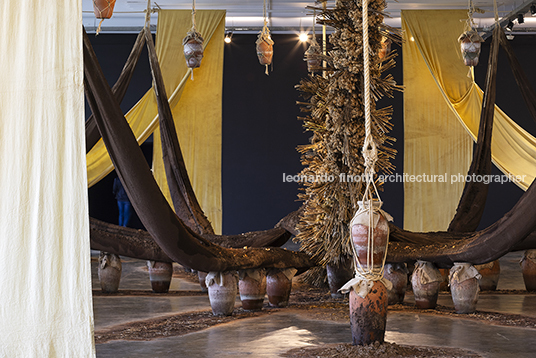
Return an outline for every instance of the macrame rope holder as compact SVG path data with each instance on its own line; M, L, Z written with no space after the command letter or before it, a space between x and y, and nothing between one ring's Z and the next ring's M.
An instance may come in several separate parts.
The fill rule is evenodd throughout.
M263 29L262 27L260 38L268 43L272 43L273 45L273 41L271 40L270 33L268 25L268 20L267 11L266 0L263 0ZM267 63L266 66L265 75L269 75L269 66Z
M376 211L374 207L374 194L376 195L377 201L381 202L380 196L374 181L375 169L375 165L378 159L378 150L371 133L371 116L370 69L370 50L368 28L368 0L362 0L362 22L363 32L364 92L365 132L365 138L362 151L364 160L366 185L362 200L364 206L364 210L368 211L369 224L368 230L366 270L361 264L351 237L351 226L350 229L350 242L354 257L354 266L356 277L364 279L368 281L378 281L382 279L387 254L386 250L379 270L374 268L374 215ZM378 212L377 215L382 215ZM361 208L356 214L360 212Z

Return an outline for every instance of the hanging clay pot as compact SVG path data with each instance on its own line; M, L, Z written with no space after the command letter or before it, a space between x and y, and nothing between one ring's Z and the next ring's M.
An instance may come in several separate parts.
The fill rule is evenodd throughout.
M373 201L374 209L372 223L374 227L373 232L373 253L371 257L373 261L373 267L368 268L367 264L369 227L370 222L369 215L368 202L358 201L359 209L354 216L350 223L351 235L357 258L356 262L359 262L360 266L365 270L373 270L379 273L382 267L386 252L389 232L388 219L391 221L392 217L380 209L382 204L381 201ZM359 265L356 264L356 269L359 269Z
M377 341L380 343L384 342L387 315L388 299L387 289L381 281L375 281L367 294L362 297L355 289L350 290L349 299L350 317L352 336L354 345L366 345L371 344Z
M237 292L238 274L234 271L228 271L224 272L211 272L206 275L206 284L208 288L209 299L214 316L229 316L233 313Z
M530 250L526 250L522 259L520 263L522 270L524 282L526 287L527 291L536 291L536 250L532 249Z
M391 305L399 303L403 303L405 294L407 288L408 280L408 271L405 263L386 263L384 270L384 278L388 280L392 283L392 288L388 292L388 304Z
M149 276L153 292L158 293L168 293L173 273L173 267L172 263L166 262L151 261L147 261Z
M208 292L208 289L206 285L206 278L207 274L206 272L198 271L198 277L202 292Z
M267 272L266 282L267 284L267 293L270 306L277 307L286 307L288 304L292 286L292 279L297 271L297 270L293 268L287 269L269 269Z
M322 51L319 45L314 38L311 44L305 53L305 57L304 59L307 63L307 67L309 72L316 72L322 70Z
M239 270L239 291L243 309L247 311L256 311L262 309L267 287L265 271L261 269L257 269L253 270Z
M378 57L382 60L388 56L391 51L391 46L392 42L389 38L385 37L382 37L381 43L381 47L378 53Z
M263 37L261 34L256 42L256 49L258 58L261 65L269 65L272 63L273 53L273 46L274 42L271 39L269 35Z
M479 281L480 289L482 291L496 291L498 283L500 274L500 264L498 259L494 261L480 265L473 265L479 272L482 277Z
M341 287L353 277L354 273L352 266L352 259L346 256L342 256L339 262L326 265L327 275L331 296L332 298L339 299L344 297L343 293L338 292Z
M478 298L479 287L478 280L481 276L476 268L469 263L463 263L455 262L453 267L450 270L449 278L452 298L456 313L462 314L473 313L476 309Z
M460 43L461 51L465 66L476 66L479 61L479 57L481 49L481 43L484 41L480 35L474 30L469 30L471 31L466 31L459 36L458 40Z
M194 30L188 32L186 37L183 40L184 52L185 60L186 58L187 67L192 68L196 68L200 67L204 52L203 45L204 40L200 33Z
M112 17L114 8L116 1L117 0L93 0L94 13L96 18L99 19L108 19Z
M440 283L444 280L437 268L430 262L417 260L412 277L412 285L415 299L415 303L418 308L425 309L432 309L436 307Z
M98 275L100 282L102 292L107 293L117 293L120 281L122 269L121 261L119 256L115 254L106 253L101 251L99 256L98 269Z
M441 292L450 291L449 282L449 269L438 269L443 279L441 283L440 284L439 291Z

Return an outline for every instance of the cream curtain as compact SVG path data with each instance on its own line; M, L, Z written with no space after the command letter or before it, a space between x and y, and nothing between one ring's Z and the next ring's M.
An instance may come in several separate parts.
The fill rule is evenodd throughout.
M411 139L412 131L419 141L418 136L429 136L428 131L418 134L420 124L415 121L415 113L431 110L426 108L414 108L421 99L414 97L427 95L430 91L409 88L419 86L418 82L407 82L406 75L410 80L419 73L424 77L430 73L444 101L442 106L446 106L451 111L473 139L477 137L483 91L474 83L472 75L468 76L469 68L463 65L457 38L463 31L464 24L460 21L467 17L466 11L451 11L414 10L402 12L403 26L406 38L403 51L415 54L407 59L404 53L404 82L410 92L405 94L405 123ZM536 174L536 139L512 121L506 114L496 107L492 143L492 158L495 165L505 173L524 178L517 184L524 189L528 188ZM438 188L441 198L427 196L418 188L408 183L405 187L405 227L414 230L437 230L446 228L451 217L446 211L454 213L461 190L456 196ZM426 144L410 147L408 142L405 157L405 171L416 170L411 162L420 162L418 169L426 170L439 162L445 168L444 172L454 174L466 174L469 164L452 166L452 161L444 161L442 156L436 157L427 148ZM448 148L449 156L464 158L470 154L465 145L458 147L452 146ZM424 222L429 221L421 213L431 216L441 215L444 219L432 218L431 222L438 222L429 228ZM441 130L450 134L451 129L450 124ZM444 121L450 123L445 117L437 117ZM422 209L415 208L422 205Z
M93 328L87 186L85 153L81 7L80 1L60 0L53 2L3 0L0 5L3 20L0 24L1 38L0 65L0 159L2 170L0 178L0 260L2 267L0 275L0 356L13 358L44 357L94 357Z
M165 82L166 90L175 119L179 139L191 181L199 201L217 233L221 233L221 102L223 59L223 46L225 10L196 10L196 27L205 39L205 55L200 68L194 70L194 81L191 81L191 70L187 68L183 53L182 39L191 28L191 11L183 10L160 10L158 16L158 24L156 40L156 49ZM155 95L152 89L125 115L139 143L143 143L158 126L157 107ZM101 139L87 155L89 187L93 185L114 169ZM155 131L154 142L155 153L154 174L165 195L169 198L166 180L161 163L160 134Z

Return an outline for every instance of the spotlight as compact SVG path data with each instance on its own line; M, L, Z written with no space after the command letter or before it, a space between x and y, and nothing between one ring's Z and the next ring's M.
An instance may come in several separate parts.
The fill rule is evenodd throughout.
M532 4L530 7L530 10L531 16L536 16L536 4Z
M507 40L512 40L516 37L515 36L511 34L507 34L509 35L506 35Z
M522 14L518 14L517 19L518 24L523 24L524 22L524 15Z
M233 34L234 33L230 31L226 33L224 40L224 42L228 44L231 43Z
M506 28L508 31L512 31L514 26L514 24L510 19L507 25L506 24Z
M307 42L308 40L308 34L306 33L300 33L299 36L299 40L302 42Z

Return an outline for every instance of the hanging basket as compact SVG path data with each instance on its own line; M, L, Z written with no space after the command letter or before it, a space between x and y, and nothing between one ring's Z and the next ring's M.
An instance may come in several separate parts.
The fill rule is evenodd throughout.
M269 65L272 63L273 53L273 46L274 42L271 38L268 32L261 32L258 37L256 44L256 49L258 58L261 65Z
M203 56L204 51L203 44L204 40L199 32L198 32L193 29L192 31L188 32L186 37L183 39L184 53L187 65L187 67L192 68L196 68L200 67Z
M382 60L386 58L389 54L391 51L391 46L392 42L389 38L385 37L383 37L381 41L381 48L378 53L378 56L380 60Z
M94 13L96 18L99 19L108 19L112 17L114 8L116 1L117 0L93 0Z
M463 59L466 66L476 66L479 61L479 57L481 50L481 43L484 41L480 35L474 30L466 31L459 36L458 40L460 43L461 50Z
M312 43L305 53L305 58L303 59L307 62L308 72L315 72L321 70L322 66L322 61L321 57L322 55L322 51L318 43L313 39Z

